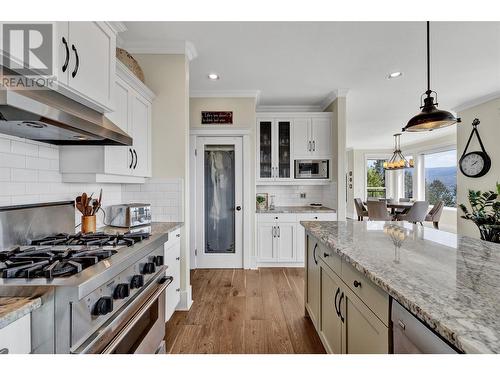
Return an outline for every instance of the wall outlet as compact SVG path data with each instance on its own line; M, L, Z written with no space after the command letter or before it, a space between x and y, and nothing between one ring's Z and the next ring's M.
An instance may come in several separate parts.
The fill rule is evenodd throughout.
M300 193L300 197L301 199L305 199L306 197L306 193L302 192L304 193Z

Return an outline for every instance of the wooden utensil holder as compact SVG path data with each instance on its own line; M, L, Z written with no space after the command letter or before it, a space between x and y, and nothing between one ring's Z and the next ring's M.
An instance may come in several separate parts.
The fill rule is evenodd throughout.
M81 223L81 229L82 233L87 233L96 232L96 217L97 216L94 215L90 216L82 216Z

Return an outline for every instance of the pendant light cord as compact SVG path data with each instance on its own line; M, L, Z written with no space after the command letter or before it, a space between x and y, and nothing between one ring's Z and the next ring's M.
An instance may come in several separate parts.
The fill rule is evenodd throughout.
M430 21L427 21L427 92L429 95L431 91L430 88Z

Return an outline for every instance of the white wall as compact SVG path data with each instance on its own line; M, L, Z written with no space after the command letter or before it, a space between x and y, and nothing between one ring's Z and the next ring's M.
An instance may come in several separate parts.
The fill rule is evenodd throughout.
M190 185L189 178L189 62L185 55L144 54L134 56L141 66L145 74L146 84L156 95L152 108L152 178L181 179L184 183L183 197L188 197ZM192 303L191 299L189 241L189 225L184 225L182 229L181 252L181 296L180 309L188 309ZM182 221L189 222L189 200L182 198Z
M115 204L121 203L121 184L92 184L62 183L62 176L59 172L59 148L56 146L4 135L0 135L0 206L40 203L73 200L84 192L98 196L100 188L103 188L103 208ZM97 217L97 227L103 226L103 216L101 212ZM76 212L76 223L79 224L79 216Z
M346 161L346 141L347 119L346 114L347 102L346 97L338 97L323 111L328 112L332 112L332 143L333 157L331 170L332 178L332 183L330 187L330 195L336 197L335 202L335 208L337 212L337 216L338 220L345 220L346 216L346 192L345 187L346 175L348 167Z
M458 172L457 197L457 202L466 204L468 206L467 194L469 189L486 191L491 190L495 191L496 182L500 182L500 148L498 145L500 138L500 99L496 99L462 111L457 114L462 118L462 123L457 126L457 160L459 160L463 152L472 128L471 124L474 118L478 118L481 122L478 129L485 148L492 161L492 165L490 170L485 176L478 178L469 178ZM479 238L479 233L476 226L471 222L458 217L458 233L472 237ZM480 150L476 135L470 145L468 151ZM461 211L459 211L457 216L461 216Z

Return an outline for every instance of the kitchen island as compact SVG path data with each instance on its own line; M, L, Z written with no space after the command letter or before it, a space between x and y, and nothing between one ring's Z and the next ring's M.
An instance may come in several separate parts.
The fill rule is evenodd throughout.
M390 222L349 222L301 222L306 231L306 250L316 243L324 250L315 250L312 263L319 261L331 266L328 271L334 270L345 280L345 275L354 275L353 270L359 275L345 283L345 290L363 299L362 291L367 283L369 288L376 288L380 293L374 303L371 295L366 305L388 328L389 300L393 298L455 348L465 353L500 353L500 245L448 233L416 225ZM321 314L319 309L312 312L317 320ZM386 336L384 332L382 344L386 346ZM306 286L306 292L312 293L310 286ZM335 297L335 309L340 305ZM312 306L306 296L306 305ZM317 329L321 330L321 324L316 324ZM306 277L308 284L312 278ZM337 256L338 262L332 261Z

